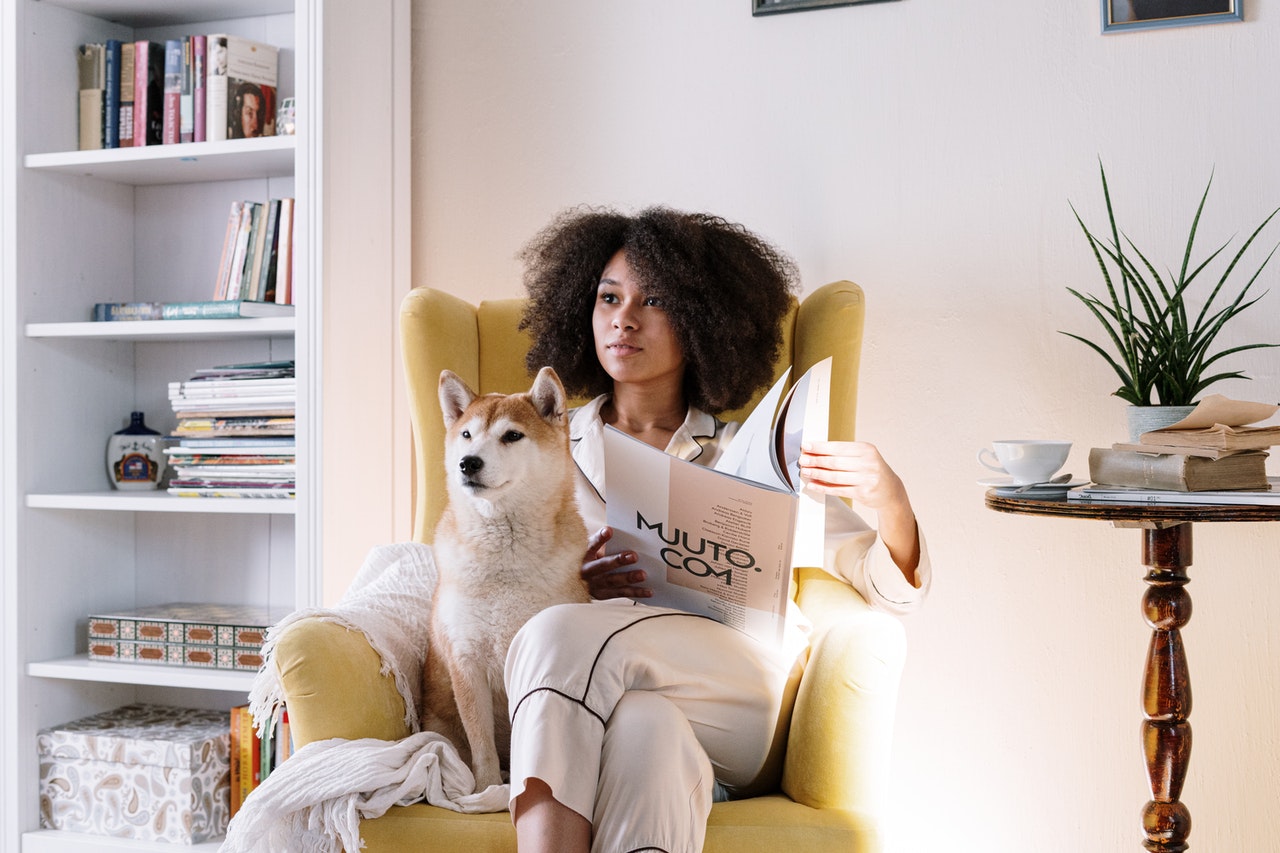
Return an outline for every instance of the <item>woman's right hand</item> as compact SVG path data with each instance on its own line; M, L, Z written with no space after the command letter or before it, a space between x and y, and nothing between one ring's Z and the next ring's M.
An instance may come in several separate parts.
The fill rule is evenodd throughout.
M588 585L590 596L599 600L621 597L644 598L652 596L652 590L642 585L646 579L646 573L640 569L625 571L625 567L636 562L637 556L634 551L623 551L612 554L605 553L605 546L612 536L612 528L604 527L590 536L581 571L581 575Z

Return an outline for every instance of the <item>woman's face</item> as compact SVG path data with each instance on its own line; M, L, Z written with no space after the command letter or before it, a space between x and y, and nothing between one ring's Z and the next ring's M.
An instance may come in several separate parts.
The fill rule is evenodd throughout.
M620 250L610 260L601 275L593 311L593 329L596 355L602 366L615 383L650 383L663 380L683 381L685 357L663 307L645 294L627 262L625 251Z

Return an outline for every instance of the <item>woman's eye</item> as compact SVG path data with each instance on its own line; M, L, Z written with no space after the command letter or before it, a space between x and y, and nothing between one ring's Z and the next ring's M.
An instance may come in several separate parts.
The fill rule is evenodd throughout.
M656 297L647 297L644 303L646 306L653 307L661 307L661 300Z
M602 293L600 296L600 301L607 304L614 304L618 301L617 296L611 293Z
M520 440L524 437L524 434L515 430L511 430L502 435L502 441L508 444L516 442Z

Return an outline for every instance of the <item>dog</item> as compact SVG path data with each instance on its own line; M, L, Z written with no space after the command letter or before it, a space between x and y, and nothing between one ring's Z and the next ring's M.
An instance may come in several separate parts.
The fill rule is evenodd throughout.
M430 612L429 645L424 666L423 728L447 736L473 770L477 792L502 782L501 769L509 755L510 730L504 676L505 659L513 636L537 612L556 603L589 601L586 582L580 577L588 536L577 506L564 389L553 369L543 367L527 393L477 396L459 377L447 370L440 375L439 396L446 428L445 455L448 504L435 530L434 555L439 577Z

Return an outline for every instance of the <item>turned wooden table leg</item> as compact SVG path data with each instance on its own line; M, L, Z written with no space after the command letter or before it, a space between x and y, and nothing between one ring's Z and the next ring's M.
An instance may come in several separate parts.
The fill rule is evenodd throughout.
M1143 563L1149 570L1145 578L1148 587L1143 598L1144 617L1153 630L1144 674L1142 740L1152 798L1142 812L1143 848L1160 853L1180 853L1190 848L1186 841L1191 829L1190 812L1179 800L1191 755L1192 735L1189 719L1193 699L1181 631L1191 617L1192 603L1186 587L1192 552L1191 523L1183 523L1169 528L1143 530Z

